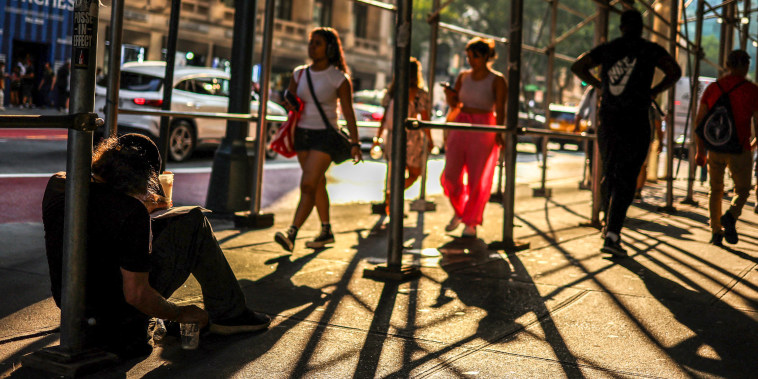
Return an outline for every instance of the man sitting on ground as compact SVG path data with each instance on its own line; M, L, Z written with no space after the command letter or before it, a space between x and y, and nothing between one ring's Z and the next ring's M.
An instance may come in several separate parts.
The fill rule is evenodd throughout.
M136 134L128 134L119 138L112 137L103 141L93 154L92 173L88 203L86 293L85 320L85 342L88 347L97 347L116 354L123 359L149 354L151 350L146 332L149 316L184 323L198 323L202 329L210 321L210 332L228 334L265 329L270 323L269 316L247 309L244 295L214 235L210 224L198 207L185 214L151 221L150 212L172 205L162 200L158 177L161 161L157 146L149 138ZM65 193L65 173L59 172L49 180L43 199L43 218L46 248L54 300L61 306L61 290ZM205 310L193 305L179 306L166 300L191 274L199 281L202 290Z

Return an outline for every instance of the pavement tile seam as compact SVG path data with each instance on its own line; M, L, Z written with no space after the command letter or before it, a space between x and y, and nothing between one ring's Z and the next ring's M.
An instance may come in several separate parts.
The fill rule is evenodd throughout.
M732 292L735 286L737 286L740 282L744 281L746 276L752 271L758 267L758 263L757 263L744 269L728 284L720 291L715 294L715 299L711 302L714 304L720 301L725 296L730 292Z

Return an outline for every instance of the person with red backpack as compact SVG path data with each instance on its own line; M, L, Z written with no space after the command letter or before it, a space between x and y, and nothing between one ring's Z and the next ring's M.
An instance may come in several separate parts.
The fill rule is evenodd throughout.
M707 87L703 93L695 122L698 127L696 164L703 166L707 161L711 188L709 196L710 224L712 232L711 244L722 246L722 240L735 245L739 240L736 228L736 222L748 198L751 185L752 158L750 145L751 129L750 131L751 118L758 118L758 87L746 79L750 64L750 56L743 50L734 50L728 55L726 63L728 74ZM724 171L728 168L734 181L735 193L730 207L722 216L721 211L724 186Z

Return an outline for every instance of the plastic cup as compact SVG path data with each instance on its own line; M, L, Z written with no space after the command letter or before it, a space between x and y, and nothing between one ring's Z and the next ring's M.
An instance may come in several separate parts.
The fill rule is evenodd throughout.
M193 350L198 348L199 344L199 333L200 331L199 324L195 323L180 323L181 341L181 345L182 349L189 350Z
M159 180L164 192L165 196L168 201L172 201L172 195L174 179L174 174L169 171L164 171L164 173L159 175Z

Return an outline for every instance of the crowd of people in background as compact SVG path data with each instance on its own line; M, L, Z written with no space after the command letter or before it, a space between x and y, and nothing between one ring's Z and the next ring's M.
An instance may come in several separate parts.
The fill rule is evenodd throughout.
M23 57L18 57L10 67L4 62L0 62L0 110L5 110L6 106L14 108L56 108L61 111L65 111L68 107L70 87L70 62L65 62L55 70L50 62L44 62L39 70L35 69L35 63L31 55L27 54Z

